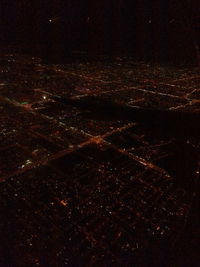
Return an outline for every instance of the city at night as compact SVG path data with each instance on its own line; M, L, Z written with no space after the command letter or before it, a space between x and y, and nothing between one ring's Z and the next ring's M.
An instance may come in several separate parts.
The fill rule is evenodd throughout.
M200 183L199 178L200 164L200 3L196 0L159 0L153 1L141 0L72 0L1 0L0 5L0 192L0 267L64 267L196 267L200 266Z

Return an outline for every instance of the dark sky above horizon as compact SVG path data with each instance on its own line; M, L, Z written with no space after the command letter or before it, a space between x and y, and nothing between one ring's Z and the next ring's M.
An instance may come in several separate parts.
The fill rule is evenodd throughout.
M180 50L183 54L193 46L192 39L198 39L198 29L194 27L199 13L199 2L196 0L186 0L182 1L178 0L157 0L153 1L145 0L103 0L99 1L85 0L70 0L66 1L62 0L32 0L28 1L22 0L1 0L1 21L2 41L19 43L27 46L29 44L33 45L50 43L52 47L57 43L62 44L69 50L74 49L110 53L136 53L142 55L146 53L156 53L160 56L165 56L165 51Z

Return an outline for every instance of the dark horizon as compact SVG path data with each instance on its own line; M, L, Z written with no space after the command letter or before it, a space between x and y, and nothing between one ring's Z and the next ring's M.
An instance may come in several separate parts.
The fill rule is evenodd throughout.
M57 54L62 58L70 55L75 51L84 52L90 55L104 54L110 56L127 55L131 55L138 60L180 63L192 63L196 64L199 51L199 36L198 14L199 6L198 1L186 1L183 3L162 0L157 0L153 5L146 1L101 1L100 3L92 1L33 1L26 3L26 1L2 1L1 6L1 32L1 46L11 45L22 51L29 53L38 54L44 57L48 57L52 54Z

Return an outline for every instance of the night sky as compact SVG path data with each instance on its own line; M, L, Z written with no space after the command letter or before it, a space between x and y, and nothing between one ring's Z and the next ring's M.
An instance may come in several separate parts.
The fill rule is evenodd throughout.
M84 0L70 0L66 1L62 0L41 1L37 0L27 1L1 0L1 44L11 44L33 52L39 50L49 54L56 51L60 53L69 55L74 51L83 51L89 54L126 55L132 55L138 59L166 61L172 60L179 62L195 61L197 50L194 45L199 43L199 1L194 0L180 1L175 1L157 0L152 2L147 0L104 0L100 1Z

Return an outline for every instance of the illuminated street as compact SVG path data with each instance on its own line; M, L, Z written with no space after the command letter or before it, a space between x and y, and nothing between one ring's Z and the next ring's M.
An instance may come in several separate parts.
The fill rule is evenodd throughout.
M175 67L137 62L130 58L116 58L111 61L100 60L89 62L83 61L67 64L45 64L40 58L16 54L1 54L0 59L0 144L0 211L1 215L0 226L0 266L22 267L35 266L150 266L197 266L198 248L199 169L200 129L199 123L200 113L200 69L193 67ZM188 254L193 256L194 265L188 261Z

